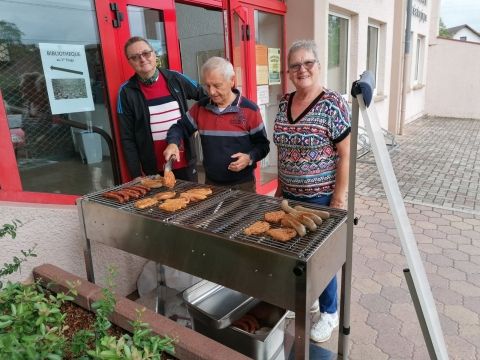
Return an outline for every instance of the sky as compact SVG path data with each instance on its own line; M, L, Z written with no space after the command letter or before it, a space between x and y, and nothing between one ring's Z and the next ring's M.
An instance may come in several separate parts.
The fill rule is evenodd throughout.
M480 32L480 0L441 0L440 16L447 28L466 24L470 26L478 32Z

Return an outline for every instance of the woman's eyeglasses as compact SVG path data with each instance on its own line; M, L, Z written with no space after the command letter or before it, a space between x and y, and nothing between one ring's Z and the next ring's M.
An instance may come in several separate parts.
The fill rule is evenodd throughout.
M308 60L301 63L297 63L291 64L288 66L289 70L293 72L299 72L302 66L307 70L311 70L313 67L317 62L316 60Z
M153 50L145 50L140 53L129 56L128 59L133 61L136 62L141 61L139 60L143 57L148 60L151 56L153 52Z

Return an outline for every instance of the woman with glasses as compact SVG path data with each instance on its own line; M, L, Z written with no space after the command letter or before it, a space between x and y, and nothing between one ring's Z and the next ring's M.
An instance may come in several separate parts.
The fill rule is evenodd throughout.
M166 138L167 132L171 125L175 124L188 110L187 99L198 100L207 95L201 86L183 74L163 68L157 67L155 51L148 41L140 37L132 37L125 43L124 52L129 64L136 73L129 80L120 87L119 92L117 110L119 116L121 139L124 154L130 174L133 178L144 175L151 175L163 172L165 161L163 152L167 145ZM181 142L179 159L174 162L173 169L176 178L197 182L195 149L192 138L184 137Z
M276 196L338 208L346 208L346 197L348 185L349 154L350 144L350 119L348 105L340 94L323 86L320 79L320 66L315 43L309 40L302 40L293 43L288 52L288 70L289 78L295 88L294 92L287 94L282 98L275 121L273 139L278 148L278 185ZM310 337L314 342L323 342L328 340L339 321L337 309L337 284L335 276L319 297L320 318L312 327ZM318 309L316 301L312 307L311 313Z

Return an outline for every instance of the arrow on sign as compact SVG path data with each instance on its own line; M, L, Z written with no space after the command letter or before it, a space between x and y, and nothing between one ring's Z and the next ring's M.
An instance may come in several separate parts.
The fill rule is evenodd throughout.
M51 66L51 70L54 70L66 72L77 74L83 75L83 72L81 71L73 70L59 67Z

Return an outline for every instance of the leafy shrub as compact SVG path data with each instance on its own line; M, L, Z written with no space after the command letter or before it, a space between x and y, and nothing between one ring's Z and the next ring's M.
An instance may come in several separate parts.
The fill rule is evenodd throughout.
M174 353L174 340L169 338L162 338L151 333L148 325L139 321L143 312L137 312L137 320L132 323L133 329L133 335L125 334L119 338L110 336L107 331L112 326L108 318L114 310L116 302L113 291L113 280L116 274L114 270L110 268L107 280L107 288L103 289L103 298L92 305L97 314L93 329L84 329L77 332L69 342L64 335L66 315L61 312L62 303L73 300L73 296L77 295L76 289L79 283L69 284L70 291L66 294L61 293L52 294L36 283L26 285L18 283L7 282L4 287L0 286L0 359L22 360L26 359L39 360L61 360L69 353L73 359L84 360L90 359L129 360L160 360L163 352ZM5 263L0 270L0 278L19 270L22 263L30 257L36 256L33 248L22 252L22 257L14 257L12 263ZM12 224L4 224L0 230L0 239L8 235L15 240L17 228L21 223L14 220Z

